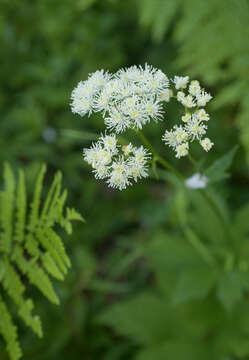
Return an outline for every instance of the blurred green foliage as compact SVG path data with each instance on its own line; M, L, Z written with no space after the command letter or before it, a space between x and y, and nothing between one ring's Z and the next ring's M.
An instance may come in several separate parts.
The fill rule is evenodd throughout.
M247 0L213 0L207 1L183 0L77 0L73 2L54 0L30 1L0 0L1 91L0 96L1 117L0 128L0 162L9 161L13 167L21 166L27 175L27 193L31 194L33 181L41 162L48 163L48 182L58 169L63 173L63 185L69 190L69 203L86 218L88 224L75 226L75 231L65 244L72 262L72 269L64 282L55 286L61 301L60 307L52 306L34 290L30 290L44 325L44 338L38 341L17 319L25 360L75 359L104 360L137 359L141 360L180 359L249 359L248 308L248 204L249 198L247 160L249 155L249 103L247 87L249 76L249 4ZM184 74L197 77L214 97L211 107L210 135L215 141L215 151L201 157L207 166L238 143L239 149L232 167L232 176L226 183L216 184L208 198L199 193L183 190L175 180L163 173L161 180L149 179L122 192L111 191L93 179L87 166L82 160L81 151L104 128L101 119L95 116L83 119L71 114L69 105L72 88L89 73L101 68L114 71L121 67L146 62L160 68L169 75ZM162 128L161 124L145 129L152 142L158 146L158 150L185 173L191 175L191 164L184 160L176 162L172 154L159 144ZM170 105L166 116L169 127L175 120L176 108ZM7 359L4 343L0 343L0 359ZM222 221L209 202L214 202L224 216ZM224 220L230 235L224 233ZM201 243L201 253L194 246ZM199 150L195 148L195 156L200 157ZM207 249L209 261L203 254Z

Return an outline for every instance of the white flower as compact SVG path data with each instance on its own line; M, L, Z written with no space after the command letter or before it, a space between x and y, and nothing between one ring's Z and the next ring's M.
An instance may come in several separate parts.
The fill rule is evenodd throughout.
M136 183L138 178L144 178L148 176L148 170L146 165L144 164L137 163L134 158L130 158L129 161L129 166L128 168L129 174L133 179Z
M188 95L184 97L181 101L182 105L183 105L188 108L191 108L196 106L194 99L192 95Z
M122 146L122 150L125 156L129 156L134 150L134 148L132 144L130 143L127 145Z
M191 138L192 142L195 138L196 139L200 140L202 136L206 133L207 126L202 123L197 117L193 115L191 120L185 125L185 129L189 135L189 138Z
M212 96L208 93L204 92L206 91L202 91L196 95L197 101L197 105L201 107L204 107L212 98Z
M108 149L102 148L104 149L100 149L97 155L97 166L100 165L106 165L110 164L110 163L112 159L112 154Z
M121 112L115 109L112 109L109 113L109 117L105 117L104 120L107 127L109 129L116 131L116 133L120 133L130 127L130 119L125 115Z
M144 165L151 156L150 155L146 149L142 146L138 147L140 148L134 148L133 152L134 156L134 160L136 163L140 165Z
M209 114L203 109L201 109L195 112L195 113L197 117L200 121L208 121L210 117L209 118Z
M106 135L102 135L99 140L103 145L105 149L109 150L112 154L116 154L117 152L117 139L115 134L109 134L111 135L104 134Z
M173 91L170 89L164 89L166 90L162 90L159 94L159 100L162 101L169 102L171 98L173 95Z
M109 167L108 167L104 165L98 165L93 171L96 179L103 179L108 177L109 175Z
M177 100L182 103L183 99L184 101L185 96L184 92L180 91L178 91L177 94Z
M201 89L199 82L200 81L195 80L191 81L191 82L189 86L189 93L194 96L198 95L200 93Z
M175 148L176 147L178 143L175 135L175 132L171 130L169 131L166 130L164 135L163 135L162 139L165 144L170 146L171 147Z
M189 76L182 77L178 76L175 76L173 81L175 85L175 87L178 91L178 89L182 89L186 88L187 84L189 80Z
M174 135L176 139L177 144L180 144L187 141L188 139L188 134L185 129L181 126L174 126Z
M95 167L98 162L98 154L99 152L102 148L100 144L98 143L94 143L91 148L83 150L83 155L84 159L86 162L94 167Z
M80 81L76 87L72 92L71 98L72 100L71 104L71 108L73 113L77 113L82 116L88 113L90 116L94 108L94 97L104 86L108 82L110 78L110 74L103 71L105 70L100 70L90 75L86 81Z
M76 113L82 116L83 116L88 113L90 115L92 112L92 95L89 91L89 90L82 81L78 83L77 87L73 90L71 98L72 100L71 105L71 109L73 113Z
M108 82L111 77L109 73L104 71L103 69L101 70L99 70L91 74L90 75L87 81L88 81L88 85L89 83L95 90L95 91L102 87Z
M198 173L196 173L186 180L185 183L186 187L193 189L200 189L205 188L208 182L208 178L205 176Z
M110 174L110 176L107 182L110 187L117 188L120 190L124 190L127 186L131 184L129 180L129 168L125 160L122 157L116 161L115 160L112 164L112 170Z
M201 139L200 143L204 150L208 152L212 147L213 147L214 143L213 144L209 138L206 138L202 140Z
M191 119L191 114L190 113L186 113L183 117L182 115L182 121L186 123Z
M188 143L183 143L179 145L176 148L176 157L179 158L183 157L184 156L188 155L189 145Z
M148 117L150 120L150 118L157 122L158 120L162 120L162 105L157 101L152 100L154 99L149 99L149 100L144 102L143 105L143 110Z

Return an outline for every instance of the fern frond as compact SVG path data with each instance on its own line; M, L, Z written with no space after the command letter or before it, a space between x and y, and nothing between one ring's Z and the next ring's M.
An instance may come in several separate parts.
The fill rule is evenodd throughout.
M1 193L0 214L0 219L2 231L1 234L0 249L6 253L10 253L11 248L12 236L12 230L13 204L14 200L15 182L14 175L9 165L6 162L4 165L4 170L3 175L5 183L5 191Z
M47 272L54 277L59 280L64 280L64 275L60 270L56 263L53 259L49 252L44 253L46 254L42 254L41 259L43 265Z
M31 231L32 232L39 221L39 211L41 196L43 181L46 170L46 165L43 165L39 173L37 180L33 197L33 200L31 204L31 209L29 223L29 231Z
M20 277L13 266L9 262L6 257L4 262L5 268L5 276L3 282L3 286L6 291L13 300L17 306L19 315L26 324L26 325L31 327L36 334L41 337L42 333L40 320L37 316L33 317L31 313L33 309L33 302L29 299L25 300L23 296L25 289L23 284L20 279Z
M38 175L31 204L28 208L24 174L22 170L19 171L17 188L15 190L15 180L14 175L9 165L5 163L4 172L5 189L0 193L0 332L7 344L7 350L12 360L18 360L21 356L21 352L17 338L17 331L7 307L6 303L1 296L3 292L8 294L10 299L16 304L17 313L24 322L28 326L41 338L42 330L40 318L32 313L34 306L32 299L25 298L26 284L32 284L52 303L58 305L59 299L49 277L62 281L71 264L64 247L62 239L56 232L53 227L57 224L66 229L71 228L71 221L84 219L73 209L67 209L65 217L63 213L68 191L61 192L62 175L59 171L55 176L44 203L42 203L42 189L46 166L42 166Z
M15 325L13 323L11 317L5 304L0 294L0 315L1 313L0 320L0 333L3 337L7 345L6 346L8 352L11 360L17 360L21 358L22 354L17 338L17 329Z
M17 220L15 228L15 240L19 242L23 242L24 238L25 225L26 217L26 191L24 177L24 172L21 170L19 170L19 175L17 191L16 204L16 216Z

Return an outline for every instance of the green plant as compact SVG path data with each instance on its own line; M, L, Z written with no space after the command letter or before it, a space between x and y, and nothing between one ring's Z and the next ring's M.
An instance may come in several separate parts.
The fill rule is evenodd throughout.
M205 359L247 359L249 354L248 342L249 338L248 323L249 315L248 298L249 282L248 239L249 227L248 223L249 209L248 203L235 210L229 207L223 196L219 196L218 189L214 184L226 177L234 152L216 161L206 172L212 175L213 185L204 190L191 190L184 187L178 179L163 171L159 172L160 178L169 181L174 189L170 199L170 214L166 226L157 227L154 231L145 235L143 242L137 245L135 251L140 250L141 256L145 259L147 272L150 276L147 286L138 292L109 306L98 319L100 323L105 324L137 348L133 359L137 360L186 359L190 360Z
M248 46L249 26L249 4L247 0L214 0L206 1L191 0L187 1L179 0L158 0L154 1L146 0L138 0L138 13L140 24L151 31L153 40L157 42L164 42L171 36L167 32L173 31L173 40L179 47L175 66L186 70L189 75L201 78L207 85L220 87L219 93L213 104L214 108L219 109L226 113L227 109L226 121L235 119L240 132L240 139L246 150L247 158L249 154L249 139L248 135L249 121L249 106L247 86L249 71L249 50ZM234 116L230 116L232 110Z
M70 235L72 231L71 220L83 221L82 216L73 209L67 208L64 215L65 202L67 197L67 190L61 191L62 176L60 172L56 174L44 202L41 202L43 181L46 169L45 164L41 167L34 190L33 199L29 208L26 195L24 172L19 170L18 182L16 186L14 175L9 164L5 163L3 172L4 182L4 187L0 194L0 283L1 287L0 294L0 332L7 345L7 350L12 360L18 360L21 356L21 351L18 340L17 329L10 314L7 296L15 303L18 316L41 338L42 330L40 318L32 313L34 306L32 299L24 297L27 286L33 285L51 302L58 305L59 299L54 290L50 277L63 281L70 265L70 260L66 253L60 234L57 229L58 224Z

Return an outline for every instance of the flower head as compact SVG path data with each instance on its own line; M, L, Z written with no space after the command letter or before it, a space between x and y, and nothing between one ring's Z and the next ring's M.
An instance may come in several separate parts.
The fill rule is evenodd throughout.
M213 146L214 145L209 138L206 138L202 140L201 139L200 143L204 150L208 152Z
M205 188L208 182L208 178L205 176L198 173L196 173L186 180L185 183L186 187L190 188L191 189L200 189Z
M178 91L178 89L183 89L187 87L187 83L189 82L189 77L187 76L183 77L179 76L175 76L173 81L175 85L175 87Z

